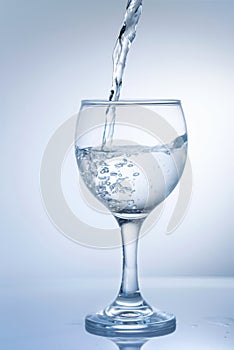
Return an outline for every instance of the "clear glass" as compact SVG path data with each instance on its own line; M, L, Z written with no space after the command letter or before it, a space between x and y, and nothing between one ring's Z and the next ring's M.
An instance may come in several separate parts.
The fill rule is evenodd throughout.
M139 289L137 266L137 259L138 239L141 225L151 211L169 195L177 184L181 176L185 165L187 153L187 134L185 121L180 100L134 100L113 102L107 101L87 100L82 102L77 122L75 144L75 153L80 174L85 184L94 196L109 209L117 221L121 230L123 258L122 279L119 293L113 303L101 311L87 316L85 322L87 331L95 334L112 337L121 336L143 336L147 337L167 334L173 332L176 327L176 318L172 315L152 308L143 298Z

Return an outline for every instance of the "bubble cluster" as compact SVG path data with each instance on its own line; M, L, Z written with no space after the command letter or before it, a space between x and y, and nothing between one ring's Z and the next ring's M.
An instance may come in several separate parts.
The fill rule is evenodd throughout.
M131 158L132 154L125 154L117 152L106 152L99 150L99 152L94 152L94 150L86 150L78 153L77 158L82 176L86 184L100 201L104 202L104 204L108 206L110 210L116 212L125 210L130 211L135 211L138 209L133 196L136 191L135 177L140 176L140 169L138 164Z
M86 185L94 195L97 198L113 213L126 213L130 214L143 213L148 213L170 193L177 183L179 178L177 163L183 162L185 149L183 146L187 140L176 140L171 144L174 148L165 145L152 147L138 146L121 146L110 149L94 148L76 149L76 156L80 173Z

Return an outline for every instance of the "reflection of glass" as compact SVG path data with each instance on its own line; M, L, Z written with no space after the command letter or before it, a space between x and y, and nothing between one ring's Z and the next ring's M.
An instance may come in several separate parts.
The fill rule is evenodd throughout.
M159 101L120 101L116 102L100 101L83 101L81 106L76 129L76 155L78 167L84 182L93 195L109 209L117 221L121 229L123 252L123 271L121 287L116 300L102 311L86 317L86 329L92 333L109 336L125 335L150 336L167 334L175 330L176 322L174 316L154 309L145 302L139 290L137 271L137 246L139 233L142 223L151 211L170 194L180 179L186 161L187 145L186 127L180 101ZM103 145L103 131L104 125L111 130L111 136ZM112 119L110 125L107 124L108 119ZM113 118L109 117L111 112Z
M109 339L112 341L118 346L119 350L140 350L142 347L149 339L145 338L132 338L126 337L124 338L115 338Z

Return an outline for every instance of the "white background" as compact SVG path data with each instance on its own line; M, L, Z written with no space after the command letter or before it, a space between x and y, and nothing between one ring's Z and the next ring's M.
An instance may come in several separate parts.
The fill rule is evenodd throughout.
M78 245L63 236L51 223L42 204L39 180L41 159L50 137L61 124L78 111L81 98L106 98L111 84L112 52L124 15L125 1L108 0L98 1L63 0L57 1L1 0L0 20L1 52L0 58L1 74L0 86L1 105L1 209L0 282L40 278L90 277L94 276L114 277L120 274L120 250L97 250ZM136 39L129 54L122 94L122 98L178 98L182 100L189 132L189 152L193 170L193 198L182 225L170 236L165 235L163 226L154 229L140 241L140 267L142 276L234 276L233 199L233 143L234 44L234 1L164 1L146 0ZM69 182L69 172L65 181Z

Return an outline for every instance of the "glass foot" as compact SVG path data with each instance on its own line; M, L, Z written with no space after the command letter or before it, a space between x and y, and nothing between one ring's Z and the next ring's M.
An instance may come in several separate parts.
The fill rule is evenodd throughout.
M165 313L160 311L153 311L151 315L143 316L138 314L132 313L127 313L117 316L108 316L104 310L95 314L88 315L85 320L85 327L88 332L97 335L109 337L118 337L123 336L134 337L138 336L143 337L152 337L165 335L174 332L176 328L176 319L174 315Z

